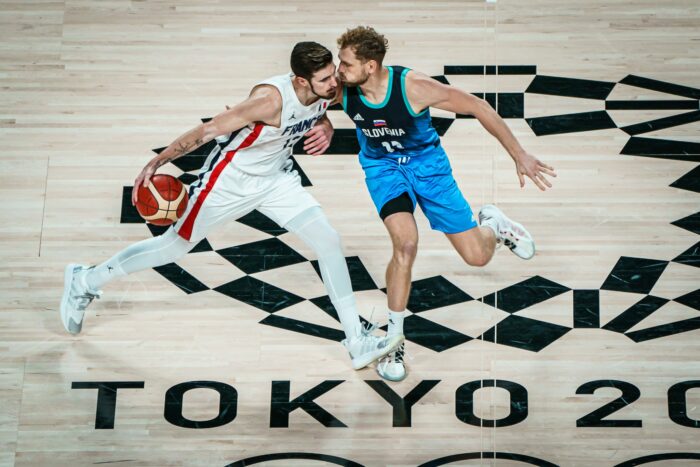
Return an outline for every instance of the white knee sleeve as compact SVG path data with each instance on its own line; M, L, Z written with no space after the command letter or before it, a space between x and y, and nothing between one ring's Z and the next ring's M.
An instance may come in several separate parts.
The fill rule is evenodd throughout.
M343 254L339 235L330 224L320 207L316 206L301 213L284 226L288 230L298 235L317 255L323 281L330 299L337 311L347 337L351 339L360 335L361 325L357 311L346 261Z

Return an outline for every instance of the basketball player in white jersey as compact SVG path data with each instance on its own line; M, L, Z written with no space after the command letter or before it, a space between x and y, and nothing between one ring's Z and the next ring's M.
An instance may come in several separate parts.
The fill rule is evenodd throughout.
M214 228L221 224L238 218L256 209L289 231L299 235L317 255L324 284L341 322L346 338L343 343L349 352L355 369L361 368L391 352L403 341L403 336L381 337L371 335L363 329L357 312L349 275L337 232L332 228L316 200L302 186L298 172L291 170L292 145L306 135L305 151L314 155L322 154L329 146L333 128L324 114L338 87L331 51L314 42L300 42L294 48L291 55L291 73L270 78L255 86L246 100L182 135L148 163L135 180L132 202L136 203L139 185L148 186L150 179L159 167L220 136L241 130L223 150L212 152L202 168L197 182L191 184L188 208L176 224L162 235L133 244L95 268L71 263L65 268L65 284L60 310L64 328L73 335L81 331L86 307L101 294L101 287L113 279L135 272L174 262L185 255Z

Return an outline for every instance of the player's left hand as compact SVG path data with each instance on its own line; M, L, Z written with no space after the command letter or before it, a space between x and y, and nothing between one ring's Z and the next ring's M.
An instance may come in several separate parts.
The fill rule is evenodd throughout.
M545 176L546 175L553 177L557 176L552 167L542 162L527 152L523 152L516 160L516 169L519 179L521 188L525 186L525 182L524 175L530 178L540 190L544 191L553 186Z
M305 135L306 140L303 148L308 154L316 156L321 155L328 149L334 132L333 127L328 123L322 120L315 125L312 129L308 131Z

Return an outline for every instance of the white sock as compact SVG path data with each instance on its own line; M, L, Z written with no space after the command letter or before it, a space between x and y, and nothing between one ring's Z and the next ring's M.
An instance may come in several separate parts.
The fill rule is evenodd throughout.
M389 309L389 323L388 328L387 335L394 335L403 334L403 326L405 311L396 312Z
M107 283L111 280L127 275L120 266L117 258L113 257L99 265L85 271L80 279L87 289L93 291L98 291Z
M485 220L481 223L482 228L483 227L487 227L493 230L494 233L497 241L500 241L501 237L499 230L498 223L498 221L494 218L489 218Z

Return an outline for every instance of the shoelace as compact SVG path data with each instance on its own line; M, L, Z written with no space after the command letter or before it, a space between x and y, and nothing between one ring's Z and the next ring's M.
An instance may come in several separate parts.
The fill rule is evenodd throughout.
M371 349L370 345L374 346L374 339L377 338L371 334L379 327L378 323L365 322L361 327L361 333L358 339L360 344L360 348L359 353L367 351ZM351 356L354 354L350 351Z
M86 291L84 294L75 296L77 300L78 304L77 309L80 311L84 311L95 298L100 298L100 295L89 292Z
M403 363L404 361L405 348L403 342L395 351L393 360L397 363Z
M368 321L369 322L365 323L362 327L361 334L363 336L369 336L379 327L379 323L377 322L372 323Z

